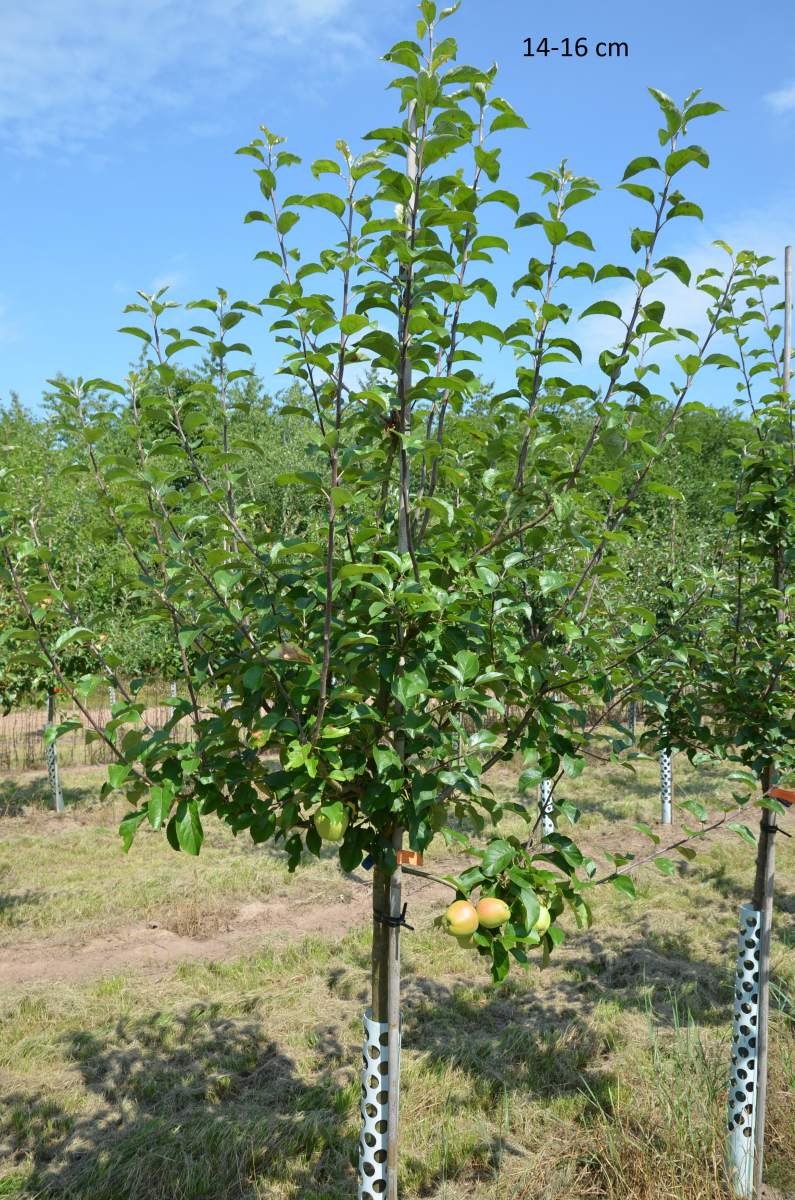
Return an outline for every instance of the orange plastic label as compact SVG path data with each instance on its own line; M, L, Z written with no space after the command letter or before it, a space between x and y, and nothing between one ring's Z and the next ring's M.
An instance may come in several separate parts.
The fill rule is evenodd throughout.
M413 866L421 866L423 862L423 857L421 853L413 850L400 850L396 852L396 858L398 865Z
M795 804L795 790L781 787L777 785L769 789L768 795L781 801L788 805Z

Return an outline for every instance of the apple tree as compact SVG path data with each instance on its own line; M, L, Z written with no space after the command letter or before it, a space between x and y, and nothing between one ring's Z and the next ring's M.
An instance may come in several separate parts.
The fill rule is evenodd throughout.
M654 614L625 582L624 551L643 524L643 494L663 488L654 471L715 356L737 271L733 267L714 285L664 248L670 229L702 214L683 188L709 161L689 127L720 108L692 93L682 107L652 88L662 122L657 147L631 158L620 186L643 215L632 229L627 263L600 262L581 214L600 202L598 182L563 165L531 174L531 195L519 197L501 181L501 139L524 137L525 121L496 90L496 70L459 65L446 11L422 0L416 35L387 52L397 109L393 124L366 133L361 150L339 140L334 154L309 168L268 128L239 152L251 158L260 199L245 219L263 235L264 295L256 304L219 291L179 308L164 292L138 295L125 330L145 346L145 362L122 383L90 378L56 384L60 427L107 532L135 561L150 623L179 649L184 684L164 730L146 727L139 681L121 678L119 660L93 634L83 593L57 576L42 513L33 527L15 501L13 466L3 482L2 574L25 614L11 638L19 658L46 666L70 692L91 737L105 739L115 756L106 787L122 791L131 805L120 832L128 849L142 823L163 831L175 850L198 855L205 824L214 814L238 833L282 847L292 870L321 852L324 839L337 841L341 869L373 868L373 1020L389 1030L390 1064L397 1063L401 867L441 838L467 855L468 868L448 880L459 901L498 899L505 920L478 924L471 939L497 981L560 944L564 910L585 926L597 867L566 832L536 837L536 811L520 797L499 803L489 781L495 765L521 761L520 790L583 769L585 750L602 733L586 717L594 705L609 714L653 682L638 673L639 656L660 638ZM257 445L239 385L251 371L244 327L264 323L284 352L281 370L292 389L289 408L308 433L304 462L275 481L299 492L304 517L286 533L269 527L241 480ZM669 274L700 291L704 328L691 332L655 297L657 281ZM397 1071L389 1071L388 1137L378 1159L377 1194L396 1195ZM85 699L101 677L113 679L119 698L108 726L95 725ZM213 363L211 378L180 386L180 363L198 350ZM328 221L329 243L318 253L302 252L302 221ZM483 393L479 372L499 352L510 386ZM94 670L75 680L61 666L74 643L93 655ZM591 321L603 333L604 349L585 355L576 337ZM584 431L560 419L560 404L580 404L590 416ZM609 879L631 894L628 859L615 853ZM525 836L506 835L497 827L506 813L527 820ZM523 262L513 286L503 286L508 251ZM618 727L604 741L610 754L627 744ZM561 801L559 813L576 823L574 806ZM63 614L69 627L51 637Z

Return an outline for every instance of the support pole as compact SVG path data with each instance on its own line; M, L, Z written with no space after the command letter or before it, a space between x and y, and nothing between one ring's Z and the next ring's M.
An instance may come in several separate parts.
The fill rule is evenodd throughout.
M770 954L775 876L775 837L777 830L776 812L764 809L761 817L752 905L761 915L760 938L758 1038L754 1177L754 1195L761 1200L764 1165L764 1146L768 1069ZM792 246L786 246L784 257L784 348L782 368L782 390L786 400L790 401L792 340ZM781 547L777 544L773 564L773 587L782 594L786 581ZM766 796L776 782L776 764L769 761L762 774L762 790ZM787 615L779 606L776 623L783 624Z
M57 749L57 745L54 741L46 745L46 755L50 788L54 808L57 813L64 813L64 803L62 790L60 782ZM53 727L56 720L56 709L55 696L53 692L49 692L47 702L47 728Z
M783 378L783 390L789 400L791 383L792 333L792 246L785 247L784 266L785 291L784 302L784 345L782 374Z
M400 1008L400 921L402 914L402 872L399 860L391 876L377 865L374 869L373 897L372 1008L365 1015L365 1064L362 1091L362 1110L363 1124L359 1150L359 1200L398 1200L398 1170L401 1025ZM407 508L408 477L403 475L405 458L401 462L397 520L397 550L403 556L410 551L410 514ZM406 351L399 386L401 396L402 434L410 432L412 371L411 355ZM417 162L414 141L417 126L415 103L410 101L408 112L408 129L411 139L407 154L407 174L414 192L417 176ZM373 1036L378 1033L380 1088L373 1092L375 1073L368 1070L368 1060L375 1063ZM405 732L400 728L395 735L395 748L405 769ZM404 830L398 825L392 832L392 847L397 857L403 846ZM397 639L402 666L403 632L398 626ZM395 713L401 717L403 710L398 703ZM400 278L408 279L403 267Z
M672 770L672 752L665 748L660 751L659 759L660 771L661 823L665 825L672 824L673 775Z
M733 1194L739 1200L753 1200L755 1171L755 1136L758 1125L758 1056L760 937L761 913L751 904L741 906L740 913L733 1013L731 1067L729 1088L727 1166Z
M401 1019L400 931L399 921L402 907L402 871L399 864L390 878L389 895L389 912L392 923L388 930L389 963L388 978L388 1107L387 1181L386 1200L398 1200L397 1180L398 1174ZM403 829L396 829L392 843L397 853L403 846Z

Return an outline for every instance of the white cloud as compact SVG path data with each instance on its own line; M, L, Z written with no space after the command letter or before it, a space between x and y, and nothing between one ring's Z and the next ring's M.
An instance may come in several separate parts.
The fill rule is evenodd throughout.
M362 0L81 0L29 0L24 4L5 7L0 48L0 140L26 152L75 150L164 109L188 112L191 120L214 120L219 100L280 64L279 87L289 87L296 76L283 66L311 55L310 74L355 67L361 53L374 57L364 38L369 6Z
M777 113L782 113L795 110L795 82L788 86L766 94L764 98L766 103Z

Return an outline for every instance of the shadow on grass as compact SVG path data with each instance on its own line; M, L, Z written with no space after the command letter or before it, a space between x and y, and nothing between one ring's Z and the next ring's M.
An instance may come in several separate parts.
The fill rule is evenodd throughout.
M81 1077L88 1098L84 1111L75 1115L59 1107L45 1088L36 1094L6 1096L0 1120L0 1155L18 1164L18 1197L67 1197L88 1200L163 1200L167 1197L195 1200L254 1196L257 1178L284 1189L274 1194L340 1200L355 1193L356 1126L349 1120L356 1098L351 1082L357 1067L330 1030L313 1045L317 1069L303 1078L293 1061L270 1039L255 1016L229 1018L214 1005L196 1004L181 1014L158 1012L119 1023L110 1035L76 1029L65 1035L67 1057Z
M29 890L25 892L15 893L2 890L3 879L11 874L10 868L0 868L0 928L16 925L16 910L41 902L43 893Z
M17 894L0 892L0 927L15 925L14 913L17 908L29 906L41 902L42 893L30 891Z
M591 794L587 796L578 795L575 802L584 814L597 814L610 823L625 822L629 813L641 805L648 814L647 820L654 821L659 817L660 785L655 761L651 780L640 774L633 775L629 771L606 767L591 776ZM673 766L674 802L697 798L707 804L716 798L721 785L725 783L726 767L703 765L696 770L688 766L686 773L675 757ZM560 792L566 792L564 782Z
M0 1119L0 1153L13 1172L15 1191L6 1191L0 1178L0 1194L40 1200L251 1200L255 1197L289 1197L295 1200L347 1200L356 1193L355 1171L358 1131L358 1046L344 1045L334 1026L313 1032L310 1063L302 1069L270 1038L254 1011L234 1019L222 1014L216 1005L196 1004L182 1014L159 1012L119 1023L110 1035L75 1029L64 1035L68 1061L81 1078L87 1102L77 1115L58 1105L48 1090L5 1097ZM507 1077L512 1091L525 1090L535 1099L592 1090L595 1103L609 1105L611 1078L598 1068L599 1044L583 1025L557 1037L531 1009L524 1024L510 1025L511 1008L500 993L487 993L485 1006L464 998L454 989L425 980L406 995L405 1045L425 1055L424 1071L453 1064L462 1070L483 1099L503 1096ZM511 1136L481 1131L475 1163L463 1151L439 1165L425 1161L409 1137L404 1139L402 1170L418 1194L433 1194L443 1179L490 1177L507 1157L526 1153Z
M55 811L48 780L46 776L21 781L12 777L0 780L0 817L20 817L34 809L38 811ZM61 783L65 808L85 806L97 799L97 786L71 786Z
M0 1191L27 1200L288 1200L346 1200L355 1194L359 1052L358 1038L332 1023L307 1027L300 1066L271 1035L256 999L229 1016L219 1004L197 1003L183 1012L154 1011L120 1021L111 1031L72 1029L63 1036L68 1064L82 1082L84 1099L76 1113L59 1106L49 1091L6 1097L0 1115L0 1157L17 1172L17 1191ZM414 968L422 966L407 937L404 1006L404 1040L413 1089L448 1089L450 1067L460 1071L469 1106L458 1113L454 1096L444 1120L473 1122L480 1130L476 1154L462 1146L440 1165L410 1134L403 1139L402 1168L412 1195L434 1195L444 1180L465 1185L496 1172L507 1158L528 1153L511 1132L493 1129L503 1101L519 1095L551 1105L557 1100L577 1102L583 1124L602 1127L612 1114L617 1079L605 1066L622 1036L614 1007L637 1012L662 1029L673 1029L688 1010L704 1024L729 1025L731 992L731 958L722 971L699 960L696 947L681 943L665 945L640 921L621 942L609 944L592 931L578 936L560 958L563 971L513 979L497 989L484 986L483 978L433 980ZM366 1002L366 955L351 957L348 947L325 975L329 993L357 1016ZM476 1115L492 1114L491 1129Z
M750 902L748 887L738 883L732 872L731 864L720 862L713 866L700 866L700 876L703 882L713 888L723 898L740 904ZM775 880L774 899L774 913L784 914L789 917L795 917L795 893L783 886L780 877ZM794 922L789 921L790 929L785 932L791 941L795 934Z

